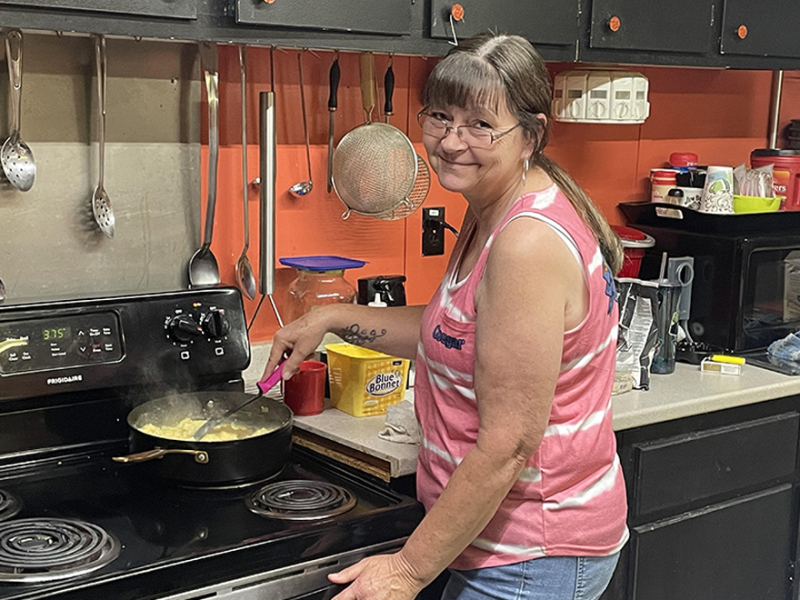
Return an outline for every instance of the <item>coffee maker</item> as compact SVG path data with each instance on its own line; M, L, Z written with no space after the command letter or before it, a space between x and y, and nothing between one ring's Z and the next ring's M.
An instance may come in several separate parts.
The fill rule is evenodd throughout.
M402 275L393 275L391 276L381 276L361 278L358 281L358 304L365 305L375 300L376 294L380 294L380 299L388 306L406 306L405 286L406 277Z

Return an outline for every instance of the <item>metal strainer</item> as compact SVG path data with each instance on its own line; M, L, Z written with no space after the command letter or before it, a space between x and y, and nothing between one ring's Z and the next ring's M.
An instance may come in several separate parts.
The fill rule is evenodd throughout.
M407 202L403 203L398 207L380 218L386 220L398 220L408 217L421 207L425 200L428 194L430 186L430 171L428 165L421 156L417 155L418 173L411 193L408 198Z
M361 80L362 102L366 118L366 123L352 130L343 137L334 152L332 170L333 188L348 210L343 215L344 220L353 212L367 216L385 218L401 206L410 204L409 197L414 188L418 171L418 157L412 144L402 131L386 123L372 122L372 112L375 106L374 59L370 53L361 56Z

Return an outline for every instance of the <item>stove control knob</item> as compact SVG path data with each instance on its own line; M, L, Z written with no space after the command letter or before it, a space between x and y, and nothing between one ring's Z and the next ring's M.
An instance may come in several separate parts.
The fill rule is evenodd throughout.
M172 338L179 342L190 342L193 338L198 337L203 335L203 329L195 319L188 315L180 315L173 318L169 324L169 331Z
M220 339L226 336L230 330L230 325L225 315L224 309L212 309L204 318L202 322L202 327L205 333L212 339Z

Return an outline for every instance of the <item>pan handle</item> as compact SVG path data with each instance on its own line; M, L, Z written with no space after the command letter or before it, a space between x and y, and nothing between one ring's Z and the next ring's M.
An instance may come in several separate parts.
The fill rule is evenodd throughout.
M209 455L204 451L185 449L173 449L156 447L155 449L123 456L112 457L112 460L123 463L137 463L146 462L155 459L159 459L168 454L187 454L194 455L194 459L197 463L204 464L209 462Z

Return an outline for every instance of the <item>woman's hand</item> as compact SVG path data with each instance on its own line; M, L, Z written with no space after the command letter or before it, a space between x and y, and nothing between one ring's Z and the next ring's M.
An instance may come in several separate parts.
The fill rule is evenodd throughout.
M403 556L401 551L395 554L379 555L366 558L355 564L339 572L329 575L329 581L338 584L346 584L352 582L349 586L331 600L413 600L426 584L414 576L413 570Z
M283 369L282 378L287 381L298 369L301 362L305 360L314 353L329 329L328 311L325 306L306 314L282 328L274 335L270 355L262 379L268 377L278 365L284 354L289 354Z

